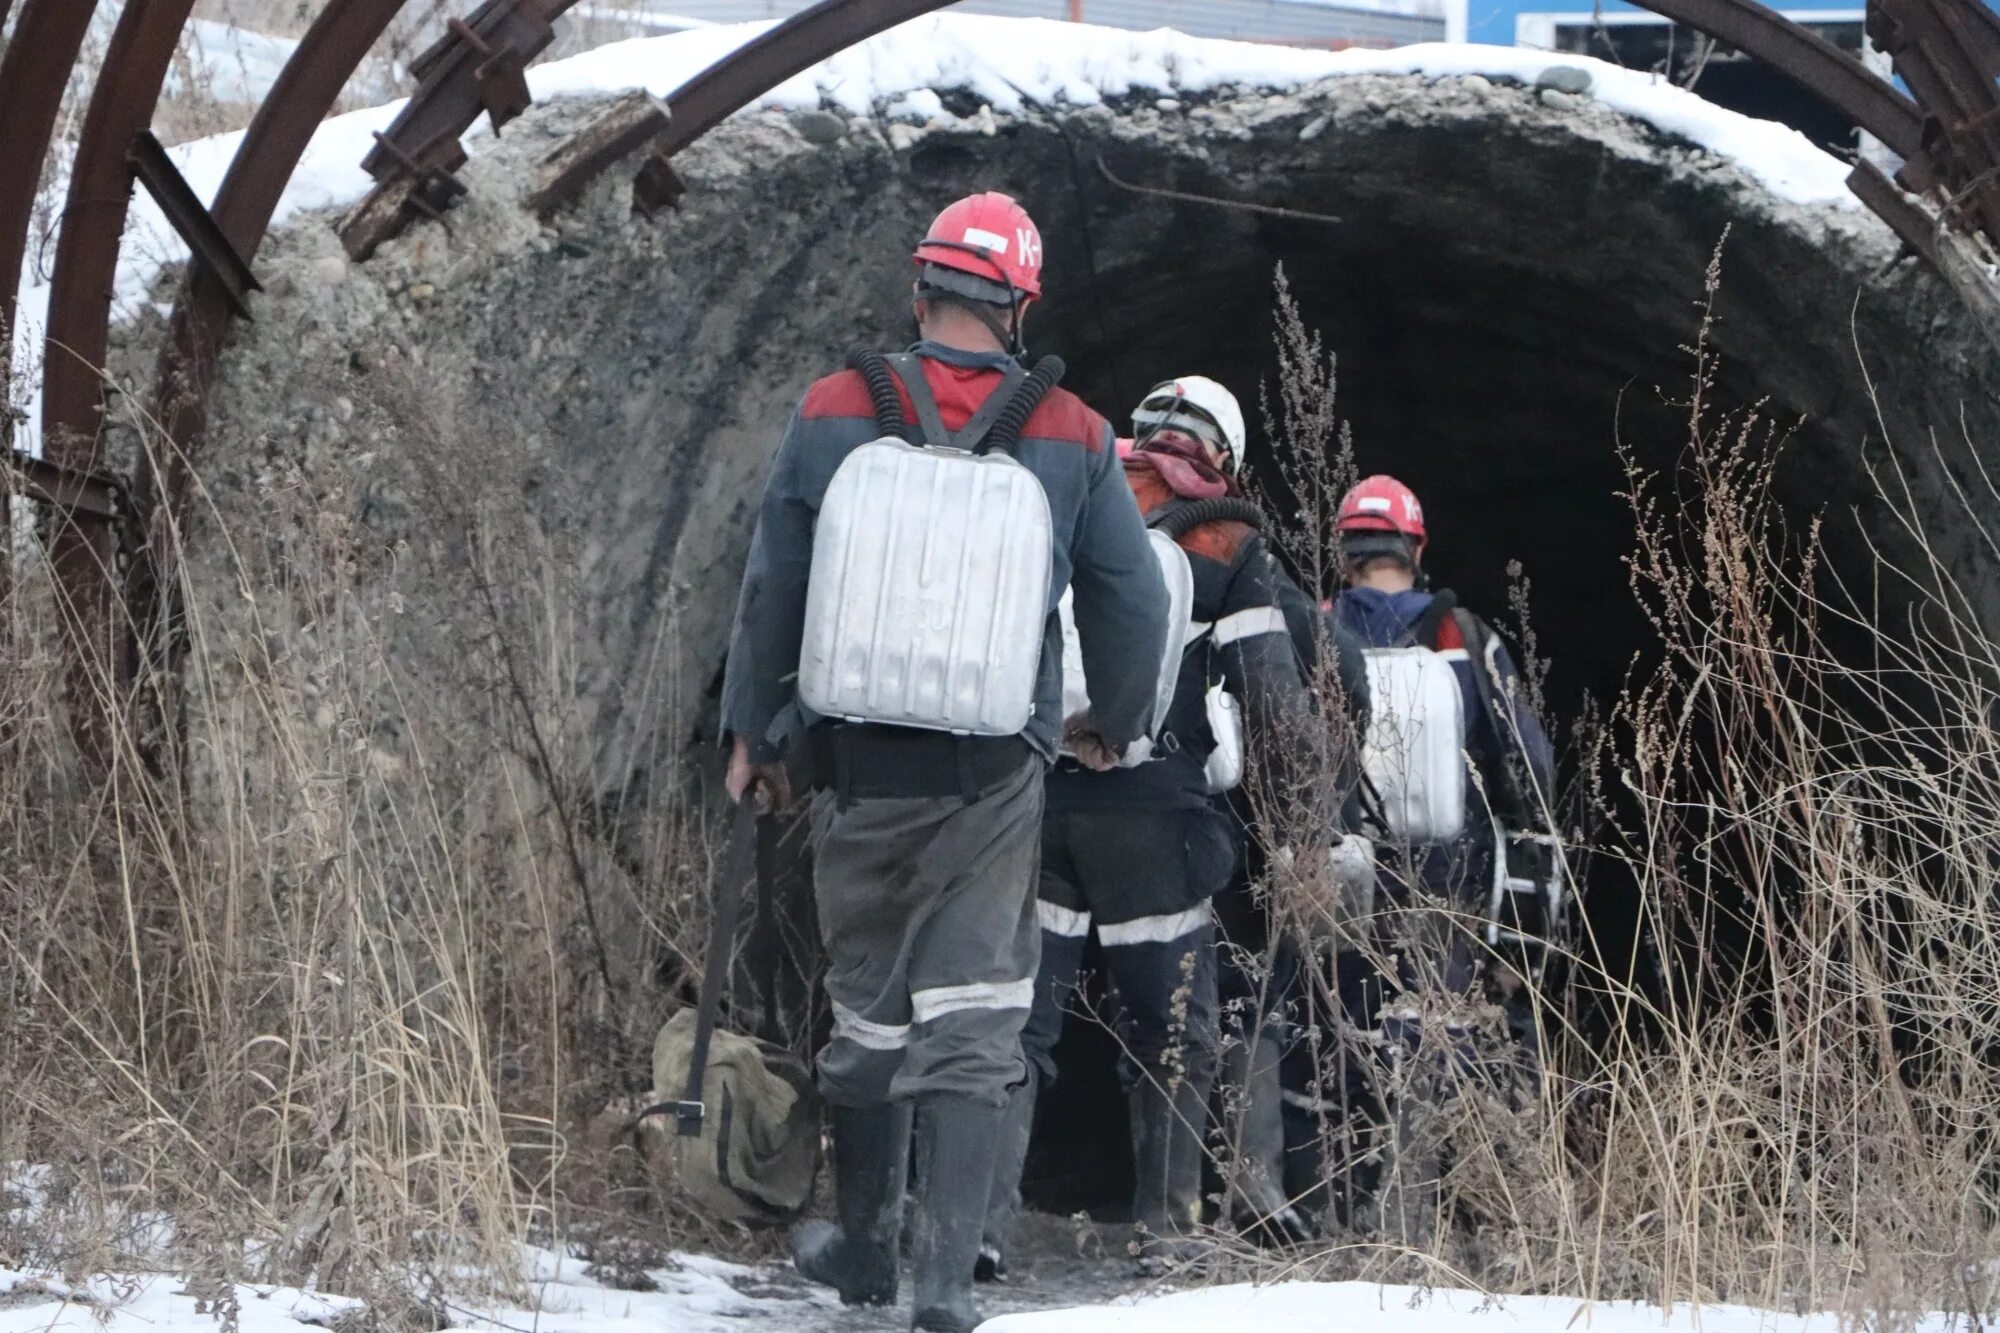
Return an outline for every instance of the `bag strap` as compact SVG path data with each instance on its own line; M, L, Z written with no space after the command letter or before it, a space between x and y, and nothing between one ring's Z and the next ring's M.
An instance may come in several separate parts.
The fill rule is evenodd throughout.
M736 807L723 875L713 894L704 973L700 988L688 1073L680 1102L673 1106L678 1137L699 1136L705 1119L703 1091L710 1047L717 1020L722 989L731 969L734 941L742 900L741 886L750 870L756 840L757 802L755 792L746 792Z
M1445 620L1452 617L1457 608L1457 597L1451 589L1441 589L1435 594L1431 603L1410 628L1405 646L1418 646L1434 649L1439 632Z
M779 1021L778 994L784 949L778 922L776 899L776 858L782 830L777 815L763 814L757 818L755 859L756 901L755 929L764 949L763 987L760 1038L770 1044L783 1045Z
M920 359L913 353L898 353L885 358L911 398L926 444L974 452L992 429L1014 395L1020 391L1027 374L1011 362L1002 370L1003 382L996 386L979 409L955 435L945 427L938 404L923 373Z
M1515 764L1515 749L1511 740L1512 729L1505 721L1512 716L1511 710L1503 712L1497 684L1488 668L1487 651L1492 635L1468 610L1456 609L1453 617L1466 644L1472 677L1502 751L1498 758L1503 794L1519 827L1528 828L1535 823L1532 807Z

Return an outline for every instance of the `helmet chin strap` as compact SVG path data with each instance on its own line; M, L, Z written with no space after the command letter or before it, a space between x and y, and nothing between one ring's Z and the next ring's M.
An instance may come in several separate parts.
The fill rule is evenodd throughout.
M941 288L919 288L913 299L912 316L917 319L915 305L939 296L953 298L960 308L970 314L992 333L1003 349L1016 361L1025 362L1027 355L1022 329L1021 306L1018 301L1009 308L1009 316L1004 322L995 310L984 303L969 301Z

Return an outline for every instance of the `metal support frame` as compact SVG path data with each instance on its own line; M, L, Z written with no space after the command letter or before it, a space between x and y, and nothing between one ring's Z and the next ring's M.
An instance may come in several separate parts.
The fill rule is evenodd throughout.
M625 96L551 153L542 163L540 180L528 200L530 208L545 222L611 167L659 138L671 124L671 112L656 99L642 92Z
M167 427L158 465L148 456L119 504L152 533L148 555L130 571L126 608L108 604L113 555L100 537L56 560L81 615L77 660L110 661L97 646L128 607L146 633L171 641L170 559L150 515L181 500L188 460L205 426L205 393L224 335L256 284L251 269L284 187L339 91L407 0L329 0L252 121L212 209L201 211L154 143L141 142L193 0L128 0L89 103L56 252L43 429L53 480L95 477L111 287L133 179L145 180L198 256L176 307L154 394L154 416ZM1754 0L1638 0L1646 7L1727 42L1812 90L1907 160L1895 183L1861 166L1849 183L1918 253L1936 256L1932 217L1903 191L1929 195L1946 221L2000 243L2000 23L1976 0L1873 0L1870 27L1916 95L1912 101L1845 53ZM364 165L377 180L358 255L416 217L448 207L464 157L460 136L483 113L499 128L529 105L525 67L553 38L553 23L576 0L485 0L412 63L421 87ZM673 205L683 188L668 159L766 90L847 46L946 5L949 0L820 0L688 81L667 100L671 120L656 132L647 116L626 128L636 142L600 145L614 157L654 145L634 181L634 204L646 212ZM23 0L14 35L0 65L0 317L7 324L60 101L91 19L93 0ZM580 158L537 207L555 206L601 166ZM47 501L91 493L88 486L27 488ZM0 379L11 362L12 341L0 340ZM71 503L79 516L111 504ZM0 0L1 21L15 0Z
M136 137L127 158L139 182L144 185L199 264L205 265L223 287L236 318L249 318L248 293L262 290L248 264L236 250L173 163L163 145L149 130Z
M0 488L0 492L17 492L66 516L78 516L115 524L128 518L131 510L123 482L110 473L78 471L20 451L12 451L5 460L10 484Z

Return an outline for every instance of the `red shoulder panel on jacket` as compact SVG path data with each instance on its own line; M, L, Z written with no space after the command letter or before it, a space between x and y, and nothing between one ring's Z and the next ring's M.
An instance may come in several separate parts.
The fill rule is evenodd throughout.
M1197 525L1180 538L1180 544L1185 550L1225 565L1234 564L1244 543L1255 531L1248 524L1233 520L1218 520Z
M1440 651L1466 648L1466 644L1456 615L1448 615L1439 624L1435 649Z
M1093 453L1101 450L1108 425L1104 418L1067 390L1057 387L1049 392L1030 417L1022 432L1023 437L1072 441L1083 445Z
M865 381L859 373L850 369L840 371L816 381L807 391L801 409L801 415L808 418L856 417L874 419L874 407Z

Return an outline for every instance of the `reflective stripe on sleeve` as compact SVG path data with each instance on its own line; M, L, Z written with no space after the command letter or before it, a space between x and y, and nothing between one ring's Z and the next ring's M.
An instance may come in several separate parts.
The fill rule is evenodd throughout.
M1240 640L1266 634L1287 634L1289 630L1282 611L1275 607L1252 607L1224 616L1216 621L1213 628L1214 640L1217 646L1224 646Z

